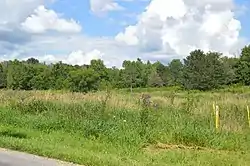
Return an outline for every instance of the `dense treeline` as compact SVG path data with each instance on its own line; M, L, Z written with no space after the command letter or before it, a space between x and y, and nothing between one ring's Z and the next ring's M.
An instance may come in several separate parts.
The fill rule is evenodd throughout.
M25 61L17 61L19 60L1 62L0 69L0 88L27 90L46 90L50 89L59 90L68 90L76 92L86 92L96 90L101 90L107 88L125 88L148 87L177 86L181 86L186 89L209 90L219 88L224 85L230 85L239 83L245 85L250 85L250 45L243 48L240 57L234 58L223 57L221 53L215 52L211 52L205 53L201 50L193 50L183 61L179 59L174 59L166 66L159 62L153 63L148 62L144 64L139 58L135 61L129 61L125 60L122 65L123 69L111 68L107 68L104 64L102 60L92 60L90 65L85 65L81 66L75 65L70 65L59 62L55 64L50 64L40 63L37 59L31 58Z

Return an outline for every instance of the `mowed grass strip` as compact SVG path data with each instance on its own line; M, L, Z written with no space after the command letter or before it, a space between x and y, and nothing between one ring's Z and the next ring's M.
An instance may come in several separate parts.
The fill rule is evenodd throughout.
M12 127L1 126L2 131L11 129L15 132L19 131L28 135L29 138L23 139L12 137L1 136L0 146L16 150L23 151L43 156L72 162L80 164L97 166L106 165L114 166L119 165L125 166L130 165L136 165L140 166L149 165L171 165L175 166L188 165L203 165L208 166L212 165L217 166L237 165L242 166L248 166L250 162L250 157L249 153L236 152L212 151L183 150L179 149L159 151L161 150L153 151L139 151L132 155L128 154L128 153L124 155L123 149L116 147L111 144L108 144L99 140L93 140L85 139L80 136L61 132L53 132L49 134L29 130L19 129Z

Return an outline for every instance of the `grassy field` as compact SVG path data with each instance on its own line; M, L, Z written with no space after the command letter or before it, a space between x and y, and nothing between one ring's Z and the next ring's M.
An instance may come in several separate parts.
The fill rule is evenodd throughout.
M161 166L165 165L178 166L188 165L215 166L233 165L246 166L250 165L250 128L248 123L246 106L250 104L250 89L246 87L236 87L210 92L200 92L194 91L190 92L182 91L177 88L155 89L136 89L132 95L125 90L84 94L52 91L0 91L0 147L23 151L40 155L69 161L88 166L124 166L131 165L138 166L157 165ZM215 116L212 107L214 102L220 109L220 126L219 131L215 130ZM151 99L157 106L146 106L139 97L145 92L151 95Z

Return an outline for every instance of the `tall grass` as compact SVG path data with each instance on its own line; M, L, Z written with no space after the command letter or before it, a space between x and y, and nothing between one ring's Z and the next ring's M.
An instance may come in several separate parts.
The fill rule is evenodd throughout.
M100 151L112 153L116 153L114 147L121 156L127 156L127 159L136 159L139 154L144 154L144 148L159 143L170 145L183 145L191 147L197 146L210 149L219 150L238 151L249 152L250 147L249 143L250 139L246 108L246 104L248 104L248 95L239 95L228 92L181 92L173 91L151 92L150 104L143 102L138 102L141 94L135 94L132 96L117 92L100 92L93 94L84 95L79 93L57 93L45 91L0 91L0 101L1 105L0 114L1 119L0 125L27 131L35 131L45 134L53 134L58 132L75 136L80 140L95 143L100 146ZM212 103L215 102L219 105L221 112L221 124L219 134L215 129L214 115L212 111ZM14 137L15 135L10 130L6 130L1 135L5 137ZM19 148L33 152L39 146L30 147L26 149L27 144L23 145ZM83 158L90 165L94 164L102 165L92 159ZM83 159L76 158L73 157L69 159L76 162L84 163ZM70 142L66 142L60 139L64 146L73 146ZM6 142L0 140L0 145L7 146L8 141L4 139ZM35 135L36 140L40 138L36 133ZM26 139L32 139L28 135ZM153 103L157 103L157 108ZM143 161L148 159L142 158ZM19 145L15 142L15 146Z

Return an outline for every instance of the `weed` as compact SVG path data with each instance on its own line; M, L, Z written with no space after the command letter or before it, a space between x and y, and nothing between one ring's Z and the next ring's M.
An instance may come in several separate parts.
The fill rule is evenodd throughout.
M0 91L0 114L1 118L0 125L0 145L4 147L8 147L42 155L59 158L88 165L170 165L196 165L198 160L202 165L208 165L214 162L214 158L224 160L214 165L222 165L240 163L240 165L249 165L249 154L250 145L249 128L247 125L246 104L249 97L249 91L239 96L236 95L237 89L232 92L229 90L224 91L200 92L193 91L187 92L174 89L161 89L147 89L148 94L143 95L138 103L139 93L146 89L134 89L133 96L123 91L111 91L83 94L79 93L32 91L27 92L21 91ZM199 146L205 149L215 149L231 150L236 151L221 155L220 151L218 156L204 151L198 153L189 149L185 149L181 151L170 150L157 153L145 153L142 149L147 145L155 144L157 142L176 145L182 144L193 147ZM215 100L220 107L221 129L219 133L214 131L214 113L212 113L212 104ZM4 98L5 95L9 95L7 99ZM243 90L239 88L240 93ZM158 104L156 107L154 103ZM242 150L244 154L240 153Z
M11 109L20 111L24 113L36 114L40 114L44 112L48 111L52 104L49 102L40 100L36 100L34 99L30 101L25 101L23 98L22 100L14 101L12 100L9 104L9 106Z
M10 137L22 139L26 139L27 138L27 134L21 132L17 132L12 130L6 130L4 131L0 131L0 137Z

